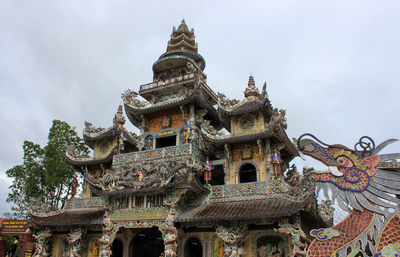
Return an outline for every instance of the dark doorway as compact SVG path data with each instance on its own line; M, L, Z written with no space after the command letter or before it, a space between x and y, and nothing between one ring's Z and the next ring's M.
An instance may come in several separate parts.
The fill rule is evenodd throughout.
M159 257L164 251L164 245L161 232L156 228L149 229L145 229L136 234L132 239L129 246L130 250L130 255L128 256L135 257Z
M121 240L117 239L116 238L113 242L112 247L111 246L112 253L111 257L123 257L123 244Z
M165 147L174 146L176 145L176 135L172 135L174 136L170 136L159 138L156 139L156 148L161 148Z
M257 182L257 176L256 167L253 165L249 163L247 164L245 164L240 168L239 173L239 183Z
M225 175L223 165L215 165L213 168L212 172L211 185L224 185L224 181Z
M202 257L202 246L200 240L197 238L193 237L188 240L187 241L185 245L185 257Z

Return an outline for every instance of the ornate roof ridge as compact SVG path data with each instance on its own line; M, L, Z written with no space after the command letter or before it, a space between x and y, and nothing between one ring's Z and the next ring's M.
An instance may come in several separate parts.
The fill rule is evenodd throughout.
M249 97L242 100L230 106L228 105L222 105L219 100L218 109L218 111L224 114L229 116L242 114L248 112L252 112L257 111L265 107L271 110L272 110L272 108L268 99L267 98L261 99L253 97Z
M83 131L83 136L88 138L92 138L95 139L99 137L105 136L104 134L109 132L109 131L113 129L113 127L112 126L107 128L97 127L99 128L94 127L91 123L85 121L85 127Z
M214 143L221 144L235 142L243 142L256 139L268 137L274 134L275 124L271 125L271 123L269 126L265 127L262 131L254 133L239 135L231 135L233 134L222 136L212 135L204 129L202 128L201 130L202 134L207 141L210 141Z
M198 47L197 43L191 44L184 40L178 42L174 44L173 44L170 42L168 42L168 47L167 52L170 52L178 50L183 50L195 52L197 53L198 49ZM185 46L189 48L190 49L186 49L181 46ZM181 47L180 49L178 48Z
M195 39L193 34L193 37L190 37L183 33L184 34L179 34L176 36L175 37L172 33L170 42L173 41L178 40L182 38L186 39L184 40L193 41L194 43Z

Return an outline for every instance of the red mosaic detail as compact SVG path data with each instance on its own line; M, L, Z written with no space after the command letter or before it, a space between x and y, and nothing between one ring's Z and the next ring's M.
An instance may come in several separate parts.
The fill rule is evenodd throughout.
M400 242L400 217L399 219L400 212L398 212L389 222L384 229L381 234L379 244L377 248L377 252L381 252L384 247L390 244L392 244Z
M365 210L362 212L355 210L353 210L351 214L345 218L342 222L332 227L333 229L337 230L341 233L340 237L334 238L328 241L320 241L314 240L310 246L307 255L309 257L325 257L330 256L335 251L349 243L351 241L358 237L361 233L367 229L373 217L373 213L369 211ZM357 226L354 225L357 224Z

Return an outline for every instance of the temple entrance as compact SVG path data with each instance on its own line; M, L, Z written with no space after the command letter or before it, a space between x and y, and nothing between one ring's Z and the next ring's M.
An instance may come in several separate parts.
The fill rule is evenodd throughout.
M154 227L150 229L145 229L136 234L132 239L130 243L129 248L130 257L159 257L164 251L164 244L161 232L156 228Z
M185 249L185 257L201 257L203 256L202 251L202 246L200 241L198 238L192 237L186 242Z
M112 247L111 246L112 253L111 257L123 257L123 244L121 240L117 239L116 238L113 242Z

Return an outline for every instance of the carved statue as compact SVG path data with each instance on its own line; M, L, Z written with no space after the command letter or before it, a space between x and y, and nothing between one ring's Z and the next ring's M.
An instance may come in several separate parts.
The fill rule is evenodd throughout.
M230 99L226 97L223 93L217 93L218 97L218 101L219 105L223 107L223 108L227 108L231 107L236 104L239 103L239 100L235 99Z
M216 226L216 234L223 240L224 244L224 256L227 257L238 257L245 253L245 251L243 248L243 244L246 234L246 230L245 228L240 226L226 227L219 225L220 226Z
M377 169L379 162L395 158L400 158L400 154L388 154L378 155L379 151L389 144L398 140L387 140L375 148L375 144L371 138L363 136L355 146L355 151L341 145L328 145L322 142L311 134L303 134L298 141L298 148L305 154L323 163L329 167L325 170L317 170L311 169L311 173L317 181L317 186L323 190L327 199L330 199L328 191L332 192L333 199L338 203L339 207L351 214L342 221L326 231L322 229L313 229L310 234L315 238L308 250L308 256L312 257L317 256L347 256L348 249L354 257L359 251L367 256L366 249L367 245L374 256L379 256L383 249L394 247L394 244L389 245L385 242L400 242L400 233L394 234L390 233L393 229L398 231L399 219L400 200L394 196L400 194L400 174L393 172ZM311 139L303 139L307 136L312 137L315 141ZM354 220L359 221L356 226Z
M321 202L323 203L318 206L318 210L320 214L322 219L326 221L332 221L333 217L333 216L335 209L332 205L333 205L333 202L330 200L324 200Z
M70 247L70 256L68 257L80 257L79 250L80 252L81 246L81 240L83 232L83 230L79 228L72 231L68 234L67 241L69 243Z
M286 175L285 180L287 183L293 187L297 187L298 184L300 179L300 175L298 171L297 172L297 168L294 163L293 163L287 171L285 175Z
M105 129L104 128L98 127L99 128L94 127L92 123L85 121L85 126L84 133L96 133L101 131Z
M122 94L122 98L125 104L129 104L135 107L137 107L142 108L147 106L147 103L139 100L136 98L140 95L138 93L129 89Z
M285 116L286 116L286 110L282 109L280 109L279 112L279 118L284 127L287 128L287 120Z
M35 240L35 251L33 255L31 256L36 257L46 257L50 255L49 250L49 246L48 241L49 239L52 235L50 230L48 229L46 229L46 230L38 232L38 233L33 235L33 236Z
M284 221L279 223L279 228L274 230L278 232L283 234L287 234L291 239L293 244L293 248L292 250L293 256L299 257L302 256L307 256L306 252L308 243L308 239L306 235L300 227L295 225L289 224L286 219L285 223Z
M209 134L213 136L220 136L224 135L223 133L218 131L215 127L212 126L210 121L209 120L205 120L201 123L200 127L202 130Z

